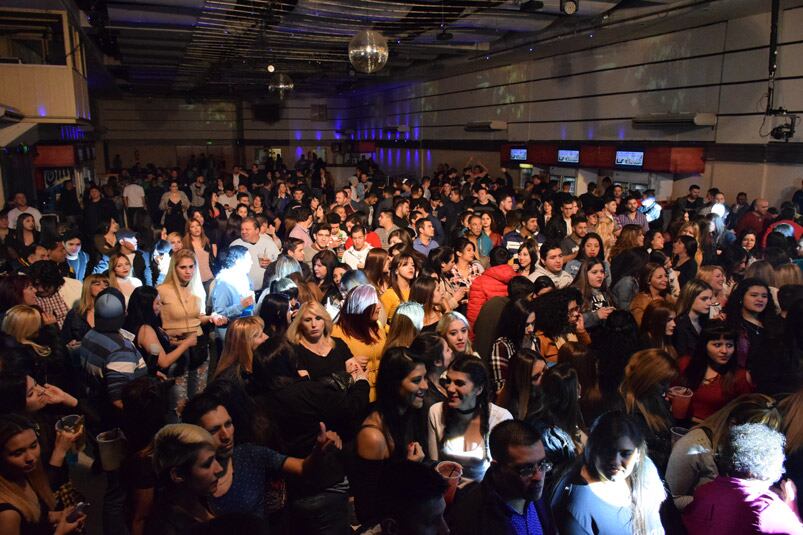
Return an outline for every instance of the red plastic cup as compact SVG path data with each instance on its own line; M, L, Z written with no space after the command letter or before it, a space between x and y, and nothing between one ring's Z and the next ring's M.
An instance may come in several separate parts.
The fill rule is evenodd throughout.
M677 420L684 420L687 416L692 398L694 392L688 388L680 386L674 386L669 389L668 394L671 405L672 416Z
M435 470L447 481L448 486L444 494L444 499L447 505L451 504L453 502L456 491L461 479L463 470L461 464L451 461L444 461L435 466Z

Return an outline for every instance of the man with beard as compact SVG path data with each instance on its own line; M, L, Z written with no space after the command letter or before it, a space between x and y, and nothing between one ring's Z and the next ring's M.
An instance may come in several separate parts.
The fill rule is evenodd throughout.
M519 420L508 420L495 426L489 438L491 455L493 460L482 481L469 486L458 494L449 514L448 521L451 532L463 535L500 534L557 535L547 504L542 499L545 476L553 466L546 460L546 452L539 433L529 425Z

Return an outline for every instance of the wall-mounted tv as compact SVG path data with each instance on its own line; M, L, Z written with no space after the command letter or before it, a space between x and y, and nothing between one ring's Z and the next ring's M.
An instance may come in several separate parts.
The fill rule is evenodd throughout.
M557 161L560 163L564 163L575 164L579 163L580 150L560 149L559 148L558 153Z
M616 151L615 164L617 166L635 168L639 168L643 166L644 155L644 151Z
M528 156L528 152L526 148L510 148L510 160L515 161L526 161Z

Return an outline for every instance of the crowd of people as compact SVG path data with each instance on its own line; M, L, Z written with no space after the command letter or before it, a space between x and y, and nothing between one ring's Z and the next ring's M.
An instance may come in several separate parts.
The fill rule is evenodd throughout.
M627 191L606 176L582 194L538 176L516 185L507 171L498 177L474 159L461 170L444 165L420 179L386 177L371 160L362 160L346 186L337 186L322 161L310 153L289 169L280 161L227 170L196 164L170 170L135 166L79 193L69 181L59 191L57 217L42 213L18 192L0 213L0 449L0 534L79 534L93 515L103 533L171 535L196 533L393 534L803 534L795 486L803 477L803 189L777 209L740 193L731 205L716 187L702 195L697 185L681 198L658 204L653 191ZM71 478L80 457L90 458L95 479L103 479L103 502L88 505Z

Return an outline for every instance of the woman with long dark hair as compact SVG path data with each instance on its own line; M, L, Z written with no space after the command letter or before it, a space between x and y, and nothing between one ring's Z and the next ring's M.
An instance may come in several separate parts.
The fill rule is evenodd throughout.
M455 256L454 249L448 246L439 246L429 252L427 264L432 273L443 283L446 298L451 309L456 309L463 304L467 303L468 287L458 284L453 284L453 275L452 270L455 265Z
M409 297L409 301L420 303L424 308L424 316L422 332L434 332L440 319L444 313L450 311L445 304L445 294L442 283L433 277L425 275L420 275L412 281Z
M644 265L647 263L649 256L645 249L640 247L626 249L623 251L611 261L611 292L614 302L619 309L628 310L631 302L638 292L639 288L638 283L638 277Z
M270 338L283 338L292 320L295 311L291 308L291 298L287 295L283 293L270 293L264 299L258 315L263 321L265 334Z
M392 259L390 267L390 286L387 291L381 295L380 300L387 314L388 320L392 323L396 309L401 303L409 300L410 290L413 281L418 274L419 268L416 255L409 248L401 252Z
M426 376L428 388L424 394L424 401L422 409L424 423L427 419L430 407L436 403L448 401L448 393L446 389L441 383L441 379L445 371L451 364L454 357L454 353L444 339L435 333L420 333L410 344L410 349L426 366Z
M528 276L534 272L538 264L539 255L538 244L535 240L530 238L525 240L519 247L515 261L518 266L517 273L524 276Z
M449 401L432 405L429 414L428 443L429 455L433 460L448 460L457 462L463 466L463 476L475 480L481 480L490 463L490 453L487 442L491 430L501 421L512 419L510 412L490 402L490 391L492 387L486 367L481 360L469 355L458 355L448 370L444 381Z
M315 254L311 262L313 278L313 281L317 284L318 288L323 296L323 302L333 295L337 296L338 290L334 281L334 272L338 263L337 256L333 251L326 249Z
M7 239L8 249L15 258L24 257L27 249L39 242L40 234L36 227L36 222L34 216L28 213L21 213L17 221L17 226L12 235Z
M423 408L425 394L428 388L425 365L411 349L396 347L384 353L376 384L376 401L372 410L362 424L356 438L356 459L349 478L355 498L355 511L360 522L368 525L377 520L377 487L382 467L389 462L407 459L418 463L425 458L426 430L420 412Z
M4 453L0 458L0 528L3 534L15 535L44 534L64 535L75 532L83 526L86 516L82 513L72 520L67 517L75 510L71 507L61 511L55 511L56 499L50 487L41 458L41 446L36 424L22 416L14 414L0 415L0 450Z
M580 342L586 345L591 344L591 337L585 329L580 308L582 298L577 288L570 287L549 292L534 300L535 322L535 342L541 355L549 362L556 362L559 348L566 342Z
M658 471L648 456L645 439L638 423L623 413L609 412L599 417L592 425L583 455L578 458L574 466L555 486L555 493L552 498L552 510L560 533L575 535L583 534L610 535L661 535L665 532L661 524L660 507L666 496Z
M502 389L497 395L497 403L511 412L515 419L527 420L529 416L540 411L543 402L540 385L547 368L547 361L536 352L527 348L520 348L510 360L508 368L509 372L509 378Z
M684 285L676 306L677 317L675 331L673 335L674 344L679 356L691 355L697 346L699 335L709 318L711 301L713 296L713 291L708 284L698 279L693 279Z
M590 329L600 326L615 309L612 297L608 291L606 280L606 274L604 262L598 257L593 257L582 261L572 284L579 292L581 296L580 308L585 328Z
M160 295L154 287L143 286L134 290L129 303L128 311L123 328L135 335L134 344L143 354L150 370L159 370L169 377L175 377L181 374L186 368L186 362L179 362L181 358L189 349L197 344L197 336L188 336L175 345L171 343L169 336L163 328L161 319L162 303ZM173 409L177 408L174 400Z
M598 258L602 260L606 276L606 283L610 288L611 282L611 270L609 262L606 260L603 239L597 234L593 232L589 232L581 239L576 257L572 260L566 263L564 270L568 272L573 278L576 277L578 271L583 261L594 258Z
M217 255L217 244L211 243L204 230L202 222L195 219L188 219L186 226L186 231L183 240L183 248L189 249L193 251L198 259L199 269L201 280L207 294L214 278L213 269Z
M490 353L487 357L490 367L494 392L498 393L505 385L506 381L510 375L508 365L512 357L522 348L525 337L532 337L534 332L535 314L533 302L526 297L509 301L502 310L498 325L497 338L492 345Z
M390 258L386 250L379 248L372 248L368 253L364 265L363 271L371 284L375 287L378 295L384 293L390 286L390 274L389 270L390 264Z
M673 267L678 274L678 278L681 288L685 287L687 282L695 278L699 266L694 257L697 252L697 241L692 237L684 235L679 235L673 243L672 252L674 259Z
M740 367L751 369L755 366L760 366L764 359L760 352L765 349L770 336L774 336L782 329L776 311L776 307L768 283L756 278L745 278L736 287L731 294L725 308L725 314L729 325L737 334L735 359Z
M691 402L690 415L693 421L700 422L740 395L750 393L754 390L747 371L739 366L735 354L737 333L725 323L719 320L713 320L707 324L700 334L695 352L690 356L681 357L678 362L684 384L694 392Z
M581 389L576 371L569 364L558 364L545 370L539 386L542 394L542 404L539 411L530 416L535 420L539 420L548 427L556 427L571 438L576 451L581 451L586 441L585 428L579 402Z
M640 328L640 336L642 348L646 349L650 348L661 349L668 352L674 359L678 358L677 352L674 346L672 339L676 326L675 319L676 315L674 306L663 300L658 299L651 302L644 311Z

